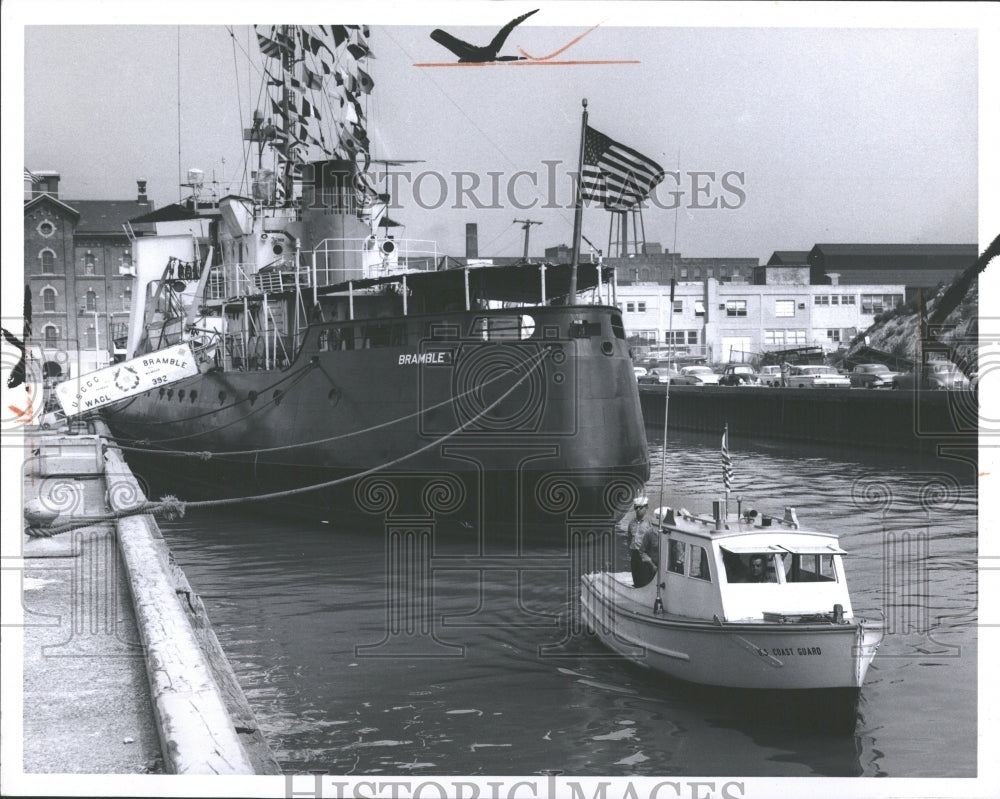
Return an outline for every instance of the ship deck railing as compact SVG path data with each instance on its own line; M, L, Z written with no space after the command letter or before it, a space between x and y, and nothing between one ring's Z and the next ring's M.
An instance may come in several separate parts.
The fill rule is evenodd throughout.
M432 240L400 239L389 237L369 237L364 239L354 238L328 238L323 240L310 252L302 253L303 266L313 271L317 288L357 280L377 279L414 270L431 271L437 269L439 254L436 242Z
M381 278L416 270L435 271L439 258L436 242L428 240L367 238L363 239L324 239L314 250L299 252L297 263L294 256L262 266L250 263L226 263L213 266L206 282L204 298L207 304L223 304L247 297L284 293L311 288L314 284L318 288L349 282Z

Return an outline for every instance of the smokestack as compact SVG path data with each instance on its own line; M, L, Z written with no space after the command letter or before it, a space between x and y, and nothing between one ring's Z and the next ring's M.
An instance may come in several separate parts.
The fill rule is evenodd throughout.
M137 202L145 204L148 203L148 197L146 192L147 182L146 180L137 180L138 191L137 198Z
M467 223L466 228L466 258L478 258L478 236L476 223Z

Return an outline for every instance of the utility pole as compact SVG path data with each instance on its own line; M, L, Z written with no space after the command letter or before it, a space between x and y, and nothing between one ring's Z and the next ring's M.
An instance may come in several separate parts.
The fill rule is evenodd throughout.
M526 261L528 258L530 230L532 225L539 225L543 222L527 219L523 220L513 219L514 223L521 223L524 231L524 246L523 257Z

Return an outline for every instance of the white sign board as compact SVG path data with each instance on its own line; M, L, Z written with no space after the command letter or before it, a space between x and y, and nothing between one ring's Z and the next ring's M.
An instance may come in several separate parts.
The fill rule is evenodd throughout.
M189 344L184 343L140 356L60 383L56 388L56 393L65 414L70 416L94 409L197 374L199 370Z

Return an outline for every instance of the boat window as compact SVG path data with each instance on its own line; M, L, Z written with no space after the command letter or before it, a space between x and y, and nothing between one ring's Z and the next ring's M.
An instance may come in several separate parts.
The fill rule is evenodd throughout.
M318 351L335 350L340 349L343 334L341 328L326 328L319 331L317 343L317 347Z
M773 552L743 552L739 553L723 548L723 557L726 573L726 580L730 583L774 583L778 581Z
M611 326L613 334L616 338L624 340L626 337L623 321L621 315L616 313L611 315Z
M601 325L599 321L593 322L582 320L573 320L569 326L568 333L570 338L589 338L601 335Z
M471 332L473 337L488 341L516 340L521 338L520 322L521 316L506 316L504 317L478 317L473 323Z
M455 324L440 322L431 322L427 330L428 337L434 340L458 340L460 336L459 327Z
M383 347L389 345L391 338L391 323L387 322L379 323L368 323L365 328L366 347Z
M690 576L694 578L711 581L708 556L704 547L692 544L691 547L691 563Z
M392 346L403 346L408 343L409 333L407 324L399 321L392 324L391 343Z
M784 557L786 574L786 582L815 582L836 581L836 572L834 564L834 554L811 554L791 553Z
M685 572L685 564L686 546L685 542L675 540L671 540L670 545L668 571L683 575Z

